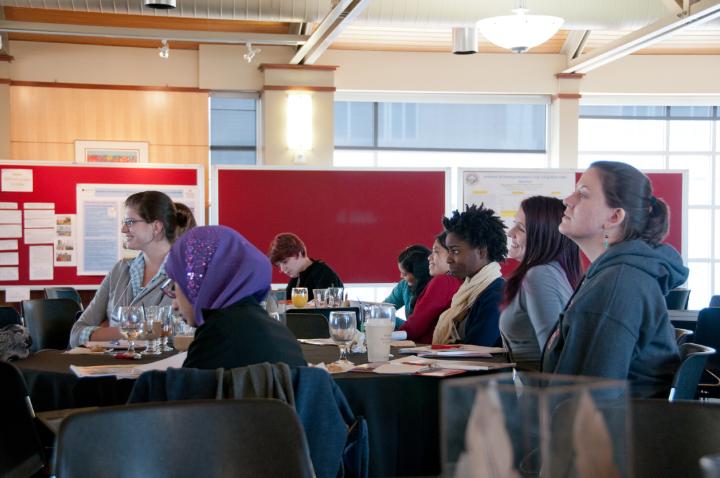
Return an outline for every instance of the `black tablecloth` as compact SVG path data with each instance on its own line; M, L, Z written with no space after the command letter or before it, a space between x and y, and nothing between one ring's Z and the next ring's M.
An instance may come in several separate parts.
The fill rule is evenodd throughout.
M453 378L383 375L368 373L345 373L333 375L355 414L364 416L368 423L370 442L370 476L398 476L437 475L441 472L439 435L440 381ZM70 365L99 365L131 363L104 355L72 355L53 350L44 350L16 363L24 375L36 411L93 406L101 406L125 404L135 380L104 377L78 379L69 369ZM330 346L315 346L302 344L303 352L310 363L331 362L338 359L338 348ZM351 355L351 360L357 364L367 363L367 355ZM159 360L162 356L134 362L141 363Z

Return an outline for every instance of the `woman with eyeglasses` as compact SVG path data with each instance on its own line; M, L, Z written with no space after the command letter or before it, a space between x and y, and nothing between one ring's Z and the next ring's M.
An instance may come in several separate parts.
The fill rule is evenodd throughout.
M265 362L275 363L282 362L290 366L303 366L307 364L297 340L289 329L269 315L259 304L270 292L271 264L267 257L235 230L224 226L205 226L192 229L181 237L173 246L168 256L166 268L168 276L176 283L164 285L163 291L174 298L173 306L188 324L197 328L183 367L205 369L232 368Z
M171 300L162 293L160 286L167 278L164 267L166 258L179 229L188 226L188 216L178 212L173 202L166 194L156 191L146 191L130 195L125 202L125 216L122 222L121 231L125 236L125 244L128 249L141 251L135 259L121 259L105 277L91 302L74 325L70 337L70 346L77 347L88 341L103 341L121 339L119 327L110 327L110 319L118 306L140 305L149 306L158 305L163 306L170 305Z

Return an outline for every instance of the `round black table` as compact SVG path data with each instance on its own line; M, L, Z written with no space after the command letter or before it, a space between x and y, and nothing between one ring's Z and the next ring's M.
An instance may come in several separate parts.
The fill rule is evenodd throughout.
M370 476L431 476L441 473L440 450L440 383L454 378L388 375L352 372L332 375L346 397L354 413L365 417L368 424L370 443ZM70 370L70 365L101 365L151 362L168 356L159 356L132 362L105 355L86 355L66 354L57 350L44 350L14 364L23 372L36 411L41 411L80 407L117 405L126 403L135 380L109 377L78 378ZM331 346L317 346L302 344L303 352L309 363L332 362L338 359L338 348ZM356 364L367 363L367 356L363 354L349 357ZM492 361L501 362L504 357L495 357Z

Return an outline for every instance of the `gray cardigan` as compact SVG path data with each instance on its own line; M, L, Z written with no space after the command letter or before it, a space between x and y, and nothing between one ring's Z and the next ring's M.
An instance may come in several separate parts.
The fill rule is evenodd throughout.
M511 352L512 360L525 369L539 370L542 350L548 338L573 291L563 270L556 260L550 263L530 268L523 279L520 289L513 299L502 312L499 324L504 343Z
M136 297L132 298L129 267L131 260L123 259L116 263L114 267L105 277L91 302L73 326L70 336L70 347L80 346L84 334L99 327L101 323L109 319L117 306L138 305L148 306L155 305L167 306L172 304L172 299L164 295L160 286L167 277L164 273L156 275Z

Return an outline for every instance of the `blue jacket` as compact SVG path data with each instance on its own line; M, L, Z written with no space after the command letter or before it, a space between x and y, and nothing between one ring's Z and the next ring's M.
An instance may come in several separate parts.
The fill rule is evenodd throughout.
M674 373L679 364L680 359L673 328L669 319L664 297L670 289L680 285L686 281L689 271L683 264L680 255L669 245L652 246L641 240L632 240L613 245L591 265L584 280L571 298L545 348L543 355L543 371L565 374L594 376L631 381L631 394L642 397L667 396Z
M501 303L505 279L499 278L494 281L478 296L473 305L466 320L464 322L464 333L461 334L463 343L485 346L494 346L499 344L500 333L499 328L499 319L500 315L499 304Z

